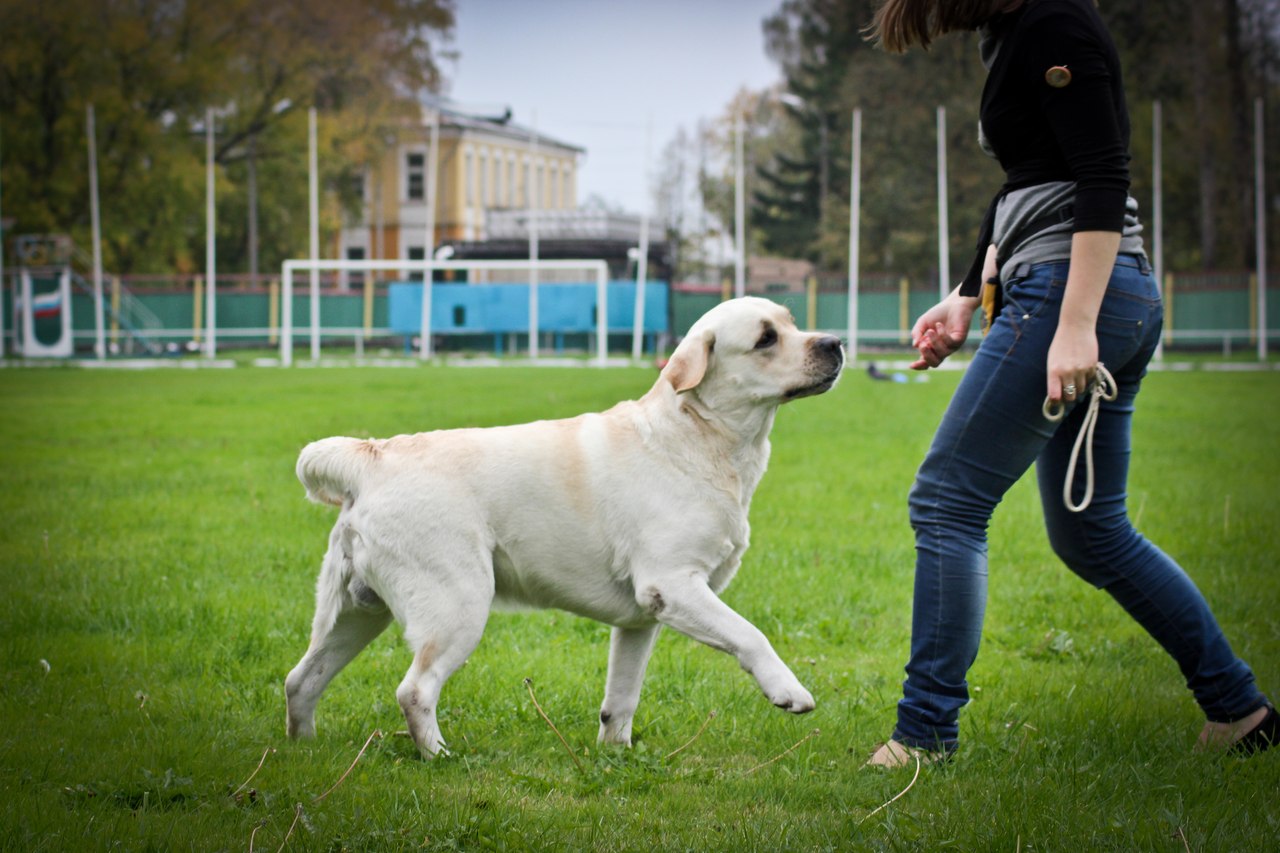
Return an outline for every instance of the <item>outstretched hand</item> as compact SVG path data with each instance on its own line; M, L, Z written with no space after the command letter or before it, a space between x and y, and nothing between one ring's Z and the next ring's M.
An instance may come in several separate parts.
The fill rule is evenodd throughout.
M976 297L962 297L954 292L945 299L924 313L916 322L912 330L912 344L919 353L919 358L910 365L911 369L924 370L937 367L948 357L962 346L968 335L973 315L979 301Z

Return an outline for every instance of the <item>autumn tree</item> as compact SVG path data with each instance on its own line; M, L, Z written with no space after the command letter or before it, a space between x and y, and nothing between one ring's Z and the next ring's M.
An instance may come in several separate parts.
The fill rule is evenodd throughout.
M219 255L223 268L245 269L249 264L248 182L256 183L264 267L301 252L306 244L306 111L313 105L320 111L325 185L341 190L343 173L376 156L386 125L413 110L417 93L439 87L438 58L453 25L452 0L297 0L279 3L227 0L193 3L182 0L0 0L0 32L6 33L0 59L0 105L6 217L14 217L18 232L67 232L84 242L89 225L84 106L95 105L105 261L109 269L134 272L198 269L203 259L204 153L202 130L207 108L215 110ZM327 224L336 226L338 210L331 207Z

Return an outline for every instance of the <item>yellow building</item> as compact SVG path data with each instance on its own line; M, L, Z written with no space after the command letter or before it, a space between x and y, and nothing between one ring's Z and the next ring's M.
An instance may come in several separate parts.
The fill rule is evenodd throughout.
M482 118L442 109L439 115L433 248L449 242L482 242L488 239L486 220L491 212L519 210L569 211L577 207L577 171L584 149L542 135L504 119ZM363 203L358 221L350 221L340 234L339 256L346 259L423 259L427 239L429 183L426 178L432 163L433 110L424 108L422 122L397 129L383 159L361 175L357 189Z

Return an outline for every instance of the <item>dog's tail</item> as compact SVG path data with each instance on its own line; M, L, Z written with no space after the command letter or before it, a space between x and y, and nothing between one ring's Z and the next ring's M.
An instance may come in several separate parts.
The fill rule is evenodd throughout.
M306 489L307 497L314 502L342 506L355 498L365 473L382 456L378 441L345 437L332 437L310 443L300 453L296 467L297 477Z

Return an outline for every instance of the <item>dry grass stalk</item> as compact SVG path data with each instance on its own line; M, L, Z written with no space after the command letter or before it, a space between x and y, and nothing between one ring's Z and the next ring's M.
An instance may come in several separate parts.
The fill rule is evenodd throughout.
M691 745L700 737L709 724L717 715L717 711L712 710L694 735L685 743L676 749L664 756L664 760L670 759Z
M820 729L815 728L803 738L775 757L753 767L743 773L743 776L749 775L767 766L776 762L790 753L814 736L820 733Z
M351 764L338 780L326 791L314 799L314 802L318 803L322 801L340 785L352 771L374 738L381 738L382 734L381 730L375 729L369 736L357 755Z
M863 818L859 823L860 824L864 822L896 801L906 794L912 787L920 775L921 765L920 759L918 754L912 753L916 763L915 772L912 779L906 787L900 792L889 800L882 804Z
M239 792L244 789L263 767L266 758L269 753L275 752L275 748L267 747L264 752L256 768L244 782L229 795L233 800Z
M539 714L551 729L561 741L580 773L585 773L585 769L567 741L547 715L538 702L535 695L531 678L525 677L524 682L532 701Z

